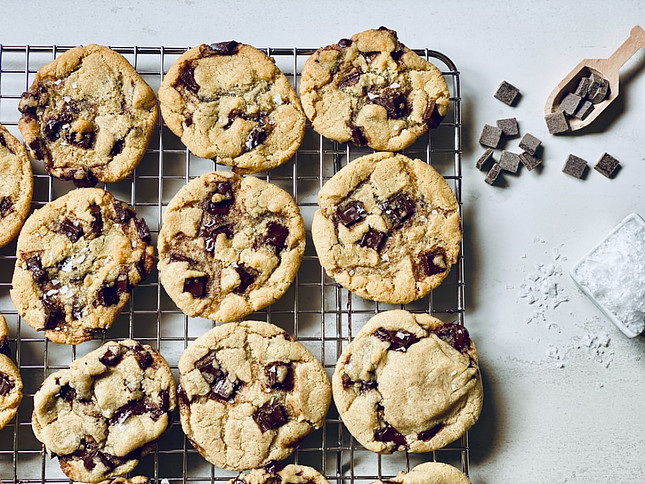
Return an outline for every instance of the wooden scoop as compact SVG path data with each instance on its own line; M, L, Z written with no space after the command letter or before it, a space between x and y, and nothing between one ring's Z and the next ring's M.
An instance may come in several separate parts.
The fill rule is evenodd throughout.
M569 93L574 93L581 78L586 77L594 73L608 80L609 84L609 95L601 102L594 105L594 110L583 120L571 117L569 121L570 131L576 131L592 123L617 97L619 93L619 69L641 48L645 47L645 32L641 26L635 26L630 30L630 35L624 43L607 59L584 59L558 84L548 97L545 106L545 115L555 112L563 98Z

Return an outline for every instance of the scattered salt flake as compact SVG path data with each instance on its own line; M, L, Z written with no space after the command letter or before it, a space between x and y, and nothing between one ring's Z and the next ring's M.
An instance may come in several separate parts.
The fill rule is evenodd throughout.
M434 209L430 212L434 215L437 215L438 213L439 212L435 209Z
M82 263L84 262L86 258L85 254L80 254L77 258L77 263L81 264Z
M273 102L277 105L282 105L283 103L282 97L278 94L276 94L273 98Z
M458 388L456 384L451 384L451 387L452 391L456 391Z
M57 294L58 294L59 290L55 289L52 289L46 292L46 296L51 296Z
M169 480L165 478L163 479L161 479L160 484L170 484Z
M367 95L370 100L373 100L379 97L378 95L371 92L368 92Z
M66 102L70 102L71 101L71 97L69 96L63 96L63 100Z
M71 258L67 258L61 267L61 270L64 272L71 272L73 268L72 262Z
M401 85L397 82L392 83L389 87L394 88L399 88L400 86Z
M75 82L72 83L72 88L76 89L77 87L78 89L78 84Z
M64 295L68 293L69 289L68 286L65 285L60 288L60 293Z
M355 271L353 270L349 270L348 272L350 276L353 276L355 273Z
M388 262L389 262L390 259L388 254L383 254L381 258L383 261Z

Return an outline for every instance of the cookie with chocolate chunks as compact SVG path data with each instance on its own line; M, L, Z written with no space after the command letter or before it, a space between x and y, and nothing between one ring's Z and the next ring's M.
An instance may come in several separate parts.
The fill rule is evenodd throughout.
M5 318L0 313L0 430L14 418L22 399L22 389L23 385L19 371L14 362L10 359L11 353L9 346L9 333Z
M450 95L446 81L441 72L436 66L419 56L400 42L395 31L382 27L375 30L368 30L318 50L307 60L303 68L300 86L301 101L306 115L315 131L330 139L340 142L351 142L357 145L367 145L376 150L398 151L407 147L428 130L436 127L446 115L449 107Z
M344 287L360 296L371 300L404 304L424 296L441 283L458 257L462 235L458 203L452 191L441 175L428 164L399 154L381 152L358 158L343 168L324 185L318 196L320 209L314 214L312 229L313 241L321 264L329 275Z
M377 480L371 484L417 484L421 483L428 484L471 484L469 478L459 470L451 465L440 462L425 462L416 466L407 472L399 472L396 477L386 480Z
M458 324L447 324L427 314L415 314L402 310L382 312L371 318L341 354L332 378L333 398L343 423L360 444L372 451L380 453L403 451L418 453L434 451L461 437L477 420L481 412L483 393L476 349L465 327Z
M305 242L304 224L298 208L292 197L279 187L254 177L243 177L230 172L211 172L191 181L176 194L168 205L158 239L159 279L168 294L185 314L221 321L232 321L265 307L280 298L288 288L296 275L304 252Z
M0 180L0 247L5 246L18 234L29 212L33 189L33 182L31 165L24 145L9 132L4 126L0 125L0 172L3 176Z
M158 110L155 94L126 58L105 46L91 44L69 50L39 69L28 91L23 94L18 107L22 115L18 126L33 157L44 162L45 167L50 174L60 179L73 181L77 186L89 187L99 182L115 182L130 175L143 156L157 122Z
M323 475L313 468L308 466L295 464L284 465L277 462L272 462L261 468L251 470L247 472L239 474L236 478L230 480L225 484L326 484L330 484Z
M37 439L42 442L50 456L57 456L62 470L73 481L95 483L131 472L166 430L176 403L176 385L168 364L159 352L134 340L119 341L111 341L71 363L69 369L60 370L48 376L35 394L32 428Z
M254 321L244 321L216 326L189 345L179 360L180 385L178 391L181 422L184 433L202 456L216 466L230 470L242 470L260 467L288 457L309 433L321 427L331 399L330 383L322 366L304 346L283 330L269 323Z
M254 47L234 41L197 45L181 55L165 76L158 93L163 117L166 124L194 154L233 167L234 171L241 174L257 172L274 168L289 160L298 148L304 135L305 118L298 96L286 77L275 64L275 60Z
M107 331L129 298L131 290L149 275L154 265L154 250L147 225L127 204L116 199L104 190L93 187L74 190L36 210L26 221L17 242L17 258L12 281L11 298L20 315L34 329L45 332L46 337L57 343L79 344Z

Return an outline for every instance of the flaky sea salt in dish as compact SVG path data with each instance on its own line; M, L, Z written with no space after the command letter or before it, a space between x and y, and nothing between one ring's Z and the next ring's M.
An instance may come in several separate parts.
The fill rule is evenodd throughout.
M571 269L570 274L576 284L623 333L629 337L634 337L645 331L645 220L633 212L619 224L595 247Z

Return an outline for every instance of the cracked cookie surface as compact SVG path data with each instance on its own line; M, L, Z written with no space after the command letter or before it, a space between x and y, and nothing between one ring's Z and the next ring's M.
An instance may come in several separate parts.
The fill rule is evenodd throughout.
M353 436L367 449L380 453L391 453L395 451L428 452L441 448L462 436L477 420L481 411L483 395L476 349L465 328L457 324L446 324L427 314L413 314L400 309L377 314L369 320L350 344L345 347L338 361L332 380L334 401L343 422Z
M9 336L8 329L5 318L0 313L0 429L2 429L16 414L22 399L22 389L23 385L19 371L15 364L10 358L11 354L8 340Z
M317 50L306 62L303 69L300 86L302 106L315 131L330 139L340 142L352 142L357 145L367 145L376 150L398 151L407 147L430 128L436 127L447 113L451 94L440 70L399 42L396 32L382 27L376 30L369 30L356 34L350 39L342 39L336 44Z
M181 55L165 76L159 93L162 115L166 124L194 154L230 166L238 173L253 173L274 168L287 161L296 151L304 137L305 117L298 96L283 73L278 69L273 59L252 46L232 41L196 46Z
M182 428L199 453L216 466L231 470L245 470L259 467L273 461L287 458L310 432L321 427L331 399L330 383L322 366L306 348L283 330L269 323L254 321L244 321L237 323L227 323L212 329L188 346L179 360L180 384L178 392Z
M27 220L18 238L16 262L12 281L11 298L19 313L31 327L39 331L44 330L47 338L58 343L77 344L90 339L108 329L129 298L131 290L149 275L154 265L154 250L147 225L127 204L116 199L105 190L94 188L81 188L70 192L34 212Z
M371 484L471 484L471 481L460 471L451 465L439 462L426 462L416 466L407 473L401 472L393 479L375 481Z
M33 189L33 182L31 165L26 150L21 142L12 135L4 126L0 125L0 172L3 176L0 180L0 247L6 246L19 232L29 212Z
M190 316L199 316L219 321L232 321L267 306L281 297L291 284L299 267L305 247L304 224L296 203L287 192L272 184L254 177L244 177L228 172L210 172L192 181L180 189L167 206L158 240L159 278L167 293L184 313Z
M126 340L119 342L111 341L71 363L69 369L58 371L48 376L34 396L34 411L32 415L32 428L36 437L44 444L48 453L57 456L62 470L72 480L83 482L100 482L132 471L140 460L160 437L167 427L176 404L176 388L172 374L165 360L155 349L132 340Z
M78 186L92 186L99 182L113 182L123 179L132 172L144 154L158 117L158 108L154 92L122 55L104 46L92 44L71 49L40 69L28 91L23 94L19 106L22 116L19 122L19 128L33 157L43 161L48 172L59 179L71 180Z
M429 164L397 154L383 152L361 157L351 162L325 183L318 196L320 209L314 214L312 229L313 241L321 264L329 275L347 289L367 299L391 303L406 303L421 298L441 283L458 257L462 235L457 201L446 181Z
M280 463L272 462L261 468L252 470L246 473L242 473L235 478L228 481L227 484L329 484L325 477L312 467L292 464L283 466Z

